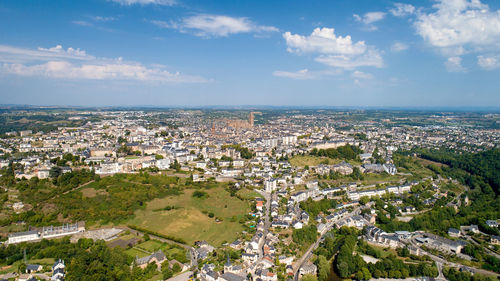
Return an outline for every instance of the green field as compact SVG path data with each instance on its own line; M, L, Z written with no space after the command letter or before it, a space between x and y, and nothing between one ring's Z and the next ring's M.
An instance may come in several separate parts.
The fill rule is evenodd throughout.
M295 167L313 166L316 166L320 164L325 161L326 162L327 160L329 164L335 164L341 162L340 160L338 161L334 159L330 159L326 157L322 157L303 155L296 155L289 159L290 164Z
M135 225L162 234L180 238L191 244L198 240L205 240L210 243L217 246L225 242L231 242L236 239L237 233L244 228L237 221L250 210L248 201L242 201L235 197L231 197L229 193L221 186L203 190L208 193L208 198L202 199L192 197L193 189L185 190L183 194L176 196L169 196L165 198L153 200L147 204L145 209L136 210L134 218L128 221L128 224ZM166 206L174 206L178 208L167 211L157 211ZM212 212L216 216L212 219L202 211L209 213ZM236 222L229 221L234 215L237 218ZM222 222L216 222L215 217L222 218Z
M136 257L140 258L150 255L140 250L134 248L130 248L125 251L126 254L132 257L136 258Z
M253 190L251 190L244 188L246 189L241 189L237 194L243 198L246 199L250 200L254 200L256 198L262 198L262 195L257 192Z
M26 264L39 264L45 267L45 266L50 267L54 264L55 260L54 258L45 258L41 259L29 259ZM23 263L22 259L21 261L17 261L13 263L13 264L9 266L5 266L5 267L0 269L0 274L4 274L15 271L18 271L19 266Z
M311 166L309 167L320 165L318 164L323 164L332 165L340 163L345 160L339 159L334 159L326 157L313 156L309 155L296 155L289 159L290 164L294 167L298 167ZM346 160L346 162L347 162L354 166L355 165L361 165L361 163L354 160Z
M161 249L169 260L175 259L176 260L183 263L188 263L187 253L186 249L185 249L180 246L173 244L165 243L155 240L150 240L141 243L125 251L126 254L134 258L139 257L144 257L157 251Z

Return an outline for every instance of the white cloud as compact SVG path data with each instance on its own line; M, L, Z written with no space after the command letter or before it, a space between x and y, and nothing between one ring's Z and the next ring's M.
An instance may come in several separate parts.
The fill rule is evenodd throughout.
M274 71L273 74L275 76L302 80L316 79L314 75L310 73L308 69L303 69L295 72L281 71Z
M301 54L304 53L311 53L319 55L314 59L321 63L338 68L352 69L357 67L368 66L383 67L383 61L379 51L372 47L366 45L364 41L353 42L350 36L336 36L333 28L317 28L308 36L304 36L287 32L283 34L287 44L289 52Z
M356 20L361 22L365 24L371 24L381 20L385 17L386 13L382 12L370 12L366 13L362 16L360 16L356 14L353 15Z
M283 34L287 44L289 52L304 53L340 54L347 55L357 55L362 54L368 49L364 41L359 41L354 44L350 36L348 35L344 37L335 35L334 28L315 28L313 32L308 36L304 36L287 32Z
M52 48L39 48L35 50L14 47L10 46L0 45L0 73L17 75L22 76L33 76L60 79L123 80L150 81L181 83L191 83L208 82L205 78L194 76L184 75L177 72L172 73L157 66L148 67L136 62L127 62L120 58L116 59L98 58L89 55L84 51L79 49L69 48L65 49L58 45Z
M433 6L437 11L428 14L422 13L418 15L415 25L418 34L433 46L440 48L458 48L466 46L477 47L486 47L494 45L495 49L500 46L500 10L496 11L491 11L487 5L483 4L478 0L440 0Z
M401 42L395 42L391 47L391 51L394 52L400 52L408 49L410 47L406 44Z
M353 16L356 20L362 23L366 26L366 30L371 31L377 30L378 28L372 24L381 20L385 18L386 13L382 12L369 12L367 13L366 13L362 16L355 14Z
M155 5L160 5L171 6L176 4L178 2L175 0L110 0L112 1L120 4L125 6L129 6L137 4L144 5L152 4Z
M169 22L154 20L150 22L162 28L170 28L177 29L182 32L194 32L195 36L208 37L225 37L232 34L256 32L254 33L267 32L276 32L280 30L273 26L264 26L256 24L246 17L232 17L221 15L216 15L202 14L184 18L179 22Z
M95 21L103 22L114 21L115 19L114 17L110 17L96 16L91 16L90 18L94 20Z
M307 69L303 69L298 71L293 72L285 71L274 71L273 74L275 76L293 79L300 80L306 80L319 79L326 76L332 76L341 74L343 71L340 69L332 70L310 71Z
M373 77L373 75L368 73L366 73L359 71L355 71L350 75L354 78L359 79L372 79Z
M462 59L459 57L450 57L445 63L445 64L447 71L452 72L464 72L467 70L461 65Z
M349 69L353 69L359 67L363 67L368 66L380 68L383 67L383 60L379 52L375 50L369 50L362 55L358 56L338 55L323 55L316 58L315 60L319 62L333 67Z
M31 49L19 48L6 45L0 45L0 62L17 63L23 63L35 61L61 60L65 59L78 60L92 60L96 58L89 55L83 50L71 48L65 49L60 45L58 45L52 48L39 48L35 50Z
M500 57L499 55L495 56L484 56L480 55L482 56L478 56L478 65L484 69L488 70L492 70L500 68Z
M415 25L418 34L432 46L438 49L441 54L449 58L445 65L449 71L465 71L465 69L461 64L461 60L460 56L471 53L498 52L500 48L500 10L490 10L489 6L480 2L480 0L439 0L433 5L434 11L429 13L418 13ZM482 60L478 58L478 65L486 69L493 69L487 65L492 61L482 56Z
M93 24L89 22L80 20L75 20L77 21L72 21L72 23L77 25L89 27L87 26L93 26Z
M415 7L414 6L410 4L400 3L395 3L393 8L388 11L394 16L398 17L402 17L410 15L415 13L416 11Z

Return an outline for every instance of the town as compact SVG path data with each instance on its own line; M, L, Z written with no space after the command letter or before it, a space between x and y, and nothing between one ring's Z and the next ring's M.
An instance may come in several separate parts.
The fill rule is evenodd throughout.
M475 280L496 280L500 275L500 256L498 163L500 136L497 126L500 114L485 113L342 110L253 109L249 110L149 109L38 109L28 111L14 108L3 112L4 123L0 142L2 178L0 232L3 241L0 251L0 278L11 280L79 280L83 275L95 274L90 263L95 251L103 252L100 263L109 270L107 279L95 276L95 280L123 279L118 274L124 274L136 280L276 281L281 280L323 281L338 278L356 280L426 278L456 280L474 275ZM490 166L488 171L477 172L475 165ZM472 164L458 166L454 157ZM19 115L28 121L20 123Z

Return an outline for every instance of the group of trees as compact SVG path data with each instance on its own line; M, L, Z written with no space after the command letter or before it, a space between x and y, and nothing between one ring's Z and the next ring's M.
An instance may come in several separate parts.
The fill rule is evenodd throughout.
M383 258L374 264L367 264L367 268L371 273L373 277L378 278L397 278L395 279L421 276L436 277L438 276L438 270L436 266L432 264L426 262L414 263L406 263L391 254L390 256Z
M318 232L317 234L317 229L315 225L308 225L310 226L306 226L301 229L294 229L292 235L293 240L296 244L301 245L309 245L315 242L317 238Z
M162 175L160 176L152 176L147 173L141 173L137 174L119 174L109 177L99 178L99 180L92 183L88 184L86 188L93 188L96 192L95 196L85 198L81 192L77 191L71 192L52 198L49 202L55 205L55 210L49 213L41 211L44 205L38 206L33 210L45 216L60 215L64 218L68 218L74 221L83 220L89 223L99 221L103 223L112 222L119 223L131 217L137 209L144 207L146 202L170 195L177 195L181 192L178 186L179 178Z
M338 203L336 200L332 200L324 198L324 199L317 201L315 201L310 198L309 197L306 201L302 201L300 204L301 209L305 210L310 216L315 217L320 213L327 213L329 209L335 209Z
M358 255L353 254L355 247L357 243L357 237L355 233L351 233L343 237L343 242L335 259L335 267L336 271L340 277L344 278L348 278L358 271L362 274L364 273L363 266L364 268L365 263L362 258ZM372 276L365 276L370 278L364 279L364 275L360 280L369 280Z
M11 181L4 181L8 187L14 188L19 191L19 199L23 202L32 205L34 209L27 212L23 212L18 214L13 214L9 217L0 220L0 225L8 225L13 222L18 221L23 221L31 225L49 224L54 222L58 214L42 213L37 213L38 208L42 208L45 202L49 201L58 196L74 188L98 178L92 170L82 169L71 172L62 174L57 177L52 179L38 179L36 176L28 180L24 179Z
M249 149L246 147L244 147L239 144L235 144L231 145L224 146L221 148L232 148L239 152L240 152L240 156L245 159L250 159L254 156L254 152Z
M342 227L338 233L336 239L330 238L325 239L320 249L315 252L318 256L323 256L326 260L337 252L334 261L333 267L336 273L342 278L353 278L357 280L368 280L372 278L394 278L396 279L419 276L437 277L438 273L437 267L430 261L424 258L416 260L412 260L411 263L407 263L393 255L384 256L380 250L374 248L362 240L358 240L359 231L352 228ZM360 253L372 256L379 260L375 263L366 263L361 256ZM407 248L404 254L407 257L411 257ZM318 271L320 268L320 261L318 261ZM318 274L319 280L321 281L320 275Z
M327 157L329 158L336 159L353 160L357 159L359 154L363 152L358 146L352 146L348 144L347 145L341 146L337 148L319 149L319 150L315 148L310 152L310 155L317 156Z
M119 247L111 249L102 240L94 242L92 239L81 238L77 243L71 243L67 238L59 240L45 240L35 243L26 243L10 245L5 247L0 247L0 264L10 264L23 259L25 251L28 259L38 259L49 258L62 259L65 261L67 273L65 279L69 281L77 280L146 280L152 277L157 271L155 264L149 266L143 270L136 266L130 267L134 258L129 256Z
M207 198L209 197L208 193L204 191L198 190L197 190L193 192L192 197L197 198L203 198L201 199Z
M498 171L500 168L500 150L496 149L475 154L467 153L460 154L447 150L428 150L421 149L410 152L398 152L402 154L407 154L418 153L421 157L434 161L438 161L450 166L446 166L428 165L436 173L441 174L445 177L450 177L456 179L472 189L466 192L461 196L468 196L469 200L469 204L462 204L457 210L453 207L446 207L447 203L454 199L450 192L448 198L444 197L436 201L430 211L417 215L408 223L400 222L379 216L377 219L380 227L386 231L405 230L411 231L420 230L426 230L436 232L441 235L445 235L449 227L458 228L462 225L467 225L474 224L478 225L481 231L493 235L500 235L500 231L495 228L488 227L484 222L489 219L497 219L500 215L500 197L494 192L498 193ZM410 203L410 199L405 199L405 203Z
M473 188L479 187L483 189L483 192L488 193L492 190L497 194L500 194L500 178L497 173L500 169L500 149L497 148L477 153L458 153L454 151L446 149L435 150L421 149L415 149L409 153L416 153L422 158L448 165L450 167L435 167L438 171L456 178L469 186ZM468 173L461 172L461 170L468 172Z
M498 279L492 276L487 276L479 274L475 274L473 275L469 272L467 272L459 271L453 268L449 268L445 267L444 269L443 267L443 273L447 280L452 281L494 281Z

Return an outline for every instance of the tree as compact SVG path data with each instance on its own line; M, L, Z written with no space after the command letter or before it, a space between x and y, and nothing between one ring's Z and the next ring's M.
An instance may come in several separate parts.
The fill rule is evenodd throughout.
M325 256L320 255L317 260L318 274L318 279L319 281L323 281L327 279L330 271L330 266Z
M359 199L359 203L362 205L366 205L370 200L371 199L367 196L363 196Z
M373 277L372 276L369 270L367 269L369 268L363 267L362 270L364 280L369 280Z
M311 274L305 274L304 276L303 274L302 281L318 281L317 277Z
M182 268L181 267L178 263L176 263L172 266L172 270L174 273L178 273L181 272Z
M56 178L60 176L58 175L61 175L61 168L57 166L55 166L51 168L49 172L49 176L52 178Z
M177 160L173 160L175 161L170 165L170 168L175 170L178 171L181 169L181 166Z
M18 272L21 273L26 273L26 271L27 265L25 263L21 263L18 268Z
M349 269L349 265L344 260L337 265L338 272L339 274L342 278L346 278L350 276Z
M168 262L164 267L162 265L162 271L163 279L169 279L173 276L173 272L172 271L168 266Z

